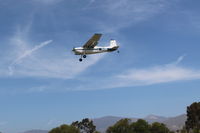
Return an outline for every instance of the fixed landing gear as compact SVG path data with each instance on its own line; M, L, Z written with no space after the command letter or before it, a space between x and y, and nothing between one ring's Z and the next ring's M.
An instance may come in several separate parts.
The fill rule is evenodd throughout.
M82 58L86 58L88 56L84 55L81 55L81 58L79 60L81 62L84 60Z
M82 58L80 58L79 61L82 62Z
M120 53L119 49L117 52L118 53Z
M83 54L83 58L86 58L88 56L84 55Z

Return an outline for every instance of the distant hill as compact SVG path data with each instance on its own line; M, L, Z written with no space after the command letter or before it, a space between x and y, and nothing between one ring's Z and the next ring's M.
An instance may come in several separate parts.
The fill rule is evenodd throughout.
M144 118L141 118L149 122L150 123L157 122L164 123L169 129L174 130L174 131L182 128L186 120L186 115L184 114L179 116L173 117L165 117L153 115L150 115ZM96 129L102 133L105 133L106 129L110 126L114 125L115 123L121 119L125 118L123 117L107 116L105 117L104 117L93 119L94 125L96 125ZM140 118L128 118L130 119L134 122L138 120Z
M184 125L187 118L188 117L184 114L182 115L180 115L175 117L171 117L164 121L162 122L167 125L169 129L173 130L177 130L182 128Z
M186 116L185 114L174 117L165 117L153 115L148 115L147 117L143 118L142 118L150 123L157 122L164 123L169 129L174 130L174 131L182 128L186 120ZM105 133L106 129L110 126L114 125L115 123L121 119L125 118L123 117L107 116L103 117L94 119L93 120L94 125L96 125L96 129L102 133ZM30 130L22 133L48 133L48 131L46 130ZM138 120L140 118L129 118L130 120L134 122Z
M149 122L149 123L158 122L162 122L168 119L169 118L161 116L151 115L146 116L148 117L142 118L145 120Z
M105 133L105 131L109 126L113 125L118 121L121 119L123 119L123 117L108 116L104 117L93 119L93 122L96 127L97 131L99 131L103 133L104 131ZM132 118L131 119L132 121L136 121L138 119Z
M97 119L93 119L93 122L96 127L98 131L106 131L104 130L108 128L107 127L111 126L109 125L114 125L115 123L121 119L122 119L122 117L108 116L104 117L98 118Z
M48 131L46 130L31 130L27 131L22 133L48 133Z

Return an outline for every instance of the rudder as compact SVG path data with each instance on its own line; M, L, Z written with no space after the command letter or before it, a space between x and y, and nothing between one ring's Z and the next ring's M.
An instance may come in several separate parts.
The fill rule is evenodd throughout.
M110 42L110 47L117 47L118 46L116 40L111 39Z

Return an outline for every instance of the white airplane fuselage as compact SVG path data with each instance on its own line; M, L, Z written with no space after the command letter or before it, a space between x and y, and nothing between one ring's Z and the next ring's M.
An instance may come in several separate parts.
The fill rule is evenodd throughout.
M116 40L111 40L110 42L110 46L105 47L95 46L94 48L90 48L78 47L72 49L74 50L72 50L75 54L76 55L83 55L94 54L108 52L112 52L118 49L119 47L116 42Z
M87 56L85 55L94 54L95 54L107 52L112 52L118 49L120 47L117 44L116 40L112 40L110 41L110 45L106 47L95 46L93 45L97 45L98 38L96 39L95 37L102 36L99 34L95 34L83 47L79 47L73 48L73 50L71 51L73 51L75 55L81 55L81 59L80 57L79 61L82 61L82 58L86 58ZM96 42L95 39L97 40ZM94 39L94 42L93 40Z
M111 52L116 50L120 47L119 46L115 46L111 47L110 46L106 47L102 47L96 46L93 48L88 48L78 47L73 49L73 51L75 54L76 55L83 55L94 54L106 52Z

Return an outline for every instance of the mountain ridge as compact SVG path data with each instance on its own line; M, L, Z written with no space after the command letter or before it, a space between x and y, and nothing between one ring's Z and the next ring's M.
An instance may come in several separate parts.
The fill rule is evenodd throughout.
M127 118L133 122L137 121L139 119L143 119L150 123L157 122L163 123L171 130L175 131L182 128L184 126L187 116L186 118L186 114L184 114L172 117L165 117L151 114L143 118L137 118L131 117L133 118ZM123 119L128 117L109 116L105 116L101 117L92 119L94 124L96 127L97 131L100 131L101 133L105 133L106 129L110 126L114 125L115 123L121 119ZM48 131L46 130L28 130L30 131L22 132L23 133L48 133Z
M34 129L33 130L29 130L22 133L48 133L50 131L46 130Z
M137 121L139 119L143 119L147 121L149 123L157 122L162 123L163 123L171 130L175 131L180 129L184 126L187 116L186 118L186 114L181 114L183 115L180 115L172 117L166 117L154 115L149 115L143 118L129 118L127 119L131 119L132 123L133 122ZM110 126L114 125L115 123L121 119L128 118L126 117L121 117L109 116L106 116L102 117L93 119L93 122L95 126L96 124L96 129L102 133L105 133L106 129Z

